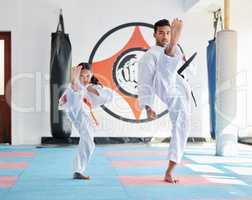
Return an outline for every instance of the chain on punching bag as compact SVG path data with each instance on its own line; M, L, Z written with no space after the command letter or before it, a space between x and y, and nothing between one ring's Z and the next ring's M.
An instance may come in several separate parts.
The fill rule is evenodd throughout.
M59 21L56 32L51 34L51 48L50 71L50 119L51 131L53 138L69 138L71 133L71 124L66 115L62 110L58 110L58 102L59 98L64 91L65 86L69 83L70 79L71 59L72 61L71 54L71 45L69 35L65 33L63 16L61 12L59 16Z

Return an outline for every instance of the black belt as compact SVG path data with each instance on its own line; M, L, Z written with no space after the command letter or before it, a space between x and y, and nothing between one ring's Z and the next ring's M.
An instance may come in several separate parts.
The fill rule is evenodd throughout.
M182 73L190 64L193 60L197 54L197 52L195 52L189 59L185 61L185 63L181 66L177 72L183 79L184 77L182 74ZM195 107L197 107L197 103L192 90L191 91L191 95L195 105Z

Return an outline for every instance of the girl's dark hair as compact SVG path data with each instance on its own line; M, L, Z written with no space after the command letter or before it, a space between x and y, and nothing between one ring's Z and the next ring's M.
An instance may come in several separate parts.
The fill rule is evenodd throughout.
M87 70L91 70L91 64L84 62L80 63L79 62L78 66L82 66L81 70L86 69Z
M91 64L90 64L86 62L83 62L81 63L77 66L82 66L81 70L86 69L87 70L91 70L91 66L92 68ZM98 85L102 86L102 85L97 78L93 75L92 76L90 82L91 84Z

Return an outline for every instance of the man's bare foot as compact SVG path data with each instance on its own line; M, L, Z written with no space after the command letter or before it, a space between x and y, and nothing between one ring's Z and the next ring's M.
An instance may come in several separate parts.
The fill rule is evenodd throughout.
M172 184L175 184L179 182L179 180L173 177L171 174L167 173L167 170L164 178L164 181Z
M165 53L169 56L175 57L174 56L176 52L176 50L177 44L180 38L182 32L183 24L182 20L180 20L176 18L176 19L173 20L171 26L171 33L170 42L166 49L165 48Z
M80 179L84 180L88 180L91 178L88 176L86 176L80 173L75 172L73 176L73 179Z

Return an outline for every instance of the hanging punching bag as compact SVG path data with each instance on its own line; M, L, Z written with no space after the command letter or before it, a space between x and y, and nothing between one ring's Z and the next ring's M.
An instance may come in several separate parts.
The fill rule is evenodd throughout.
M215 105L217 112L216 119L216 155L221 156L237 156L238 154L237 139L238 141L238 129L236 121L237 115L237 88L236 84L237 70L237 32L229 29L230 15L230 0L224 0L224 18L225 24L224 22L225 29L219 32L218 32L216 40L216 60L217 66L216 71L217 75L216 79L217 79L216 105Z
M237 32L232 30L225 30L218 32L217 36L216 45L216 51L217 67L216 71L217 75L217 89L215 106L217 110L216 121L216 154L220 156L233 156L237 155L237 136L238 130L235 122L236 118L237 109L237 91L236 86L237 64Z
M50 119L51 131L53 138L69 138L71 133L71 124L66 115L62 110L58 110L58 102L59 98L62 94L66 85L70 82L71 55L71 45L69 35L65 33L64 27L63 16L61 12L59 16L59 21L56 32L51 34L51 48L50 71Z
M209 97L210 115L210 130L211 138L214 139L215 139L216 131L216 113L215 109L216 87L216 43L215 38L211 40L210 40L208 45L207 48L207 61L208 77L208 81Z
M221 26L221 30L223 30L223 25L221 9L219 9L214 12L213 11L214 19L213 25L214 29L214 38L208 41L207 52L207 59L208 79L209 99L210 120L210 131L211 137L212 139L216 139L216 109L215 105L216 101L216 37L219 21Z

